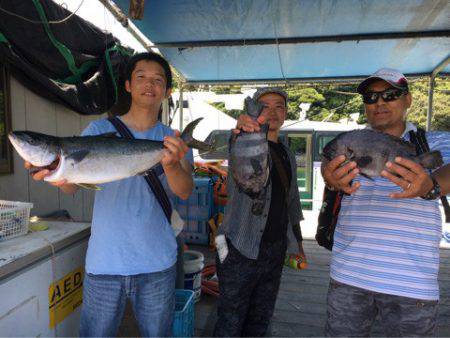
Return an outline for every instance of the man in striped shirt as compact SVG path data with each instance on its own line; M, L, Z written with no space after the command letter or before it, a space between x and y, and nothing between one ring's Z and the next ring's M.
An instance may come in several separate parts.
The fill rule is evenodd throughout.
M420 165L403 158L397 158L394 163L388 162L381 176L370 180L360 175L355 161L342 165L345 159L341 156L321 165L327 187L345 192L336 226L330 271L331 278L327 302L327 321L325 332L327 336L369 336L376 316L380 317L382 326L387 336L432 336L437 334L437 320L439 293L438 281L439 257L439 244L441 236L441 217L438 204L438 196L449 193L448 184L441 184ZM412 99L405 76L394 69L381 69L358 85L358 92L362 94L368 123L370 128L409 140L409 131L417 128L406 120L407 110L411 105ZM443 137L441 141L433 140L433 133L427 133L426 137L432 150L440 150L446 163L450 162L448 149L449 137ZM441 181L450 168L447 164L439 170L437 176Z

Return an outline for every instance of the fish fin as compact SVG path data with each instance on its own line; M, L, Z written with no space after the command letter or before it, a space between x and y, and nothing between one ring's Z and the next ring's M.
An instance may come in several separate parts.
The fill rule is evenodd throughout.
M184 129L180 137L185 142L188 147L193 148L204 151L213 151L214 149L213 145L194 139L193 134L194 129L203 118L199 118L189 123Z
M443 165L443 161L441 153L438 151L432 151L420 155L417 157L419 161L419 162L424 168L431 169L437 168Z
M355 158L356 164L357 162L358 167L363 168L365 167L373 161L373 160L371 156L360 156L362 157Z
M264 209L264 208L266 201L266 189L263 189L256 197L253 201L252 208L251 210L254 215L257 216L261 215Z
M372 181L374 181L374 179L368 175L364 173L360 172L359 174L364 177Z
M353 159L355 157L353 149L349 148L351 147L346 147L346 154L345 154L347 159Z
M88 184L80 183L75 184L83 188L93 190L100 190L102 189L98 186L94 184Z
M263 169L260 162L255 159L250 159L250 164L251 164L254 171L254 175L256 175L257 176L262 174L263 170Z
M261 215L263 210L264 204L265 204L263 200L261 204L260 201L256 201L256 199L252 205L252 209L251 210L254 215L257 216Z
M80 150L72 153L65 158L69 159L73 159L76 162L80 162L89 154L89 150Z
M115 138L120 138L120 136L118 136L116 132L107 132L109 133L105 133L97 135L98 136L104 137Z
M188 147L197 149L202 151L203 152L210 152L214 150L215 146L210 144L194 139L192 139L192 140L186 143Z

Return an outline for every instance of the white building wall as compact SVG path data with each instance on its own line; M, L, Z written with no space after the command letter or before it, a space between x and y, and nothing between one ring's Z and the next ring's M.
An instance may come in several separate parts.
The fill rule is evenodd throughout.
M55 187L43 182L37 182L32 179L24 167L22 158L13 150L13 157L14 165L13 174L0 175L0 199L15 201L28 201L34 204L32 215L41 215L65 208L76 221L91 221L94 192L81 189L74 195L67 195L61 192ZM30 130L58 136L69 136L78 135L87 126L90 121L100 118L100 116L83 116L61 105L52 102L35 94L26 88L15 79L10 77L12 130Z

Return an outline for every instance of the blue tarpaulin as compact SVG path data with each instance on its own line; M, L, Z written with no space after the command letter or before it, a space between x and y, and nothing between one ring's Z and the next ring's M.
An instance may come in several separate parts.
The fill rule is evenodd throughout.
M357 78L369 74L382 67L396 68L409 75L420 75L429 74L450 55L450 1L443 0L277 0L146 0L143 20L132 21L159 49L162 53L187 81L193 83L284 80L309 80ZM129 0L113 0L124 13L128 13ZM448 64L441 72L450 73Z

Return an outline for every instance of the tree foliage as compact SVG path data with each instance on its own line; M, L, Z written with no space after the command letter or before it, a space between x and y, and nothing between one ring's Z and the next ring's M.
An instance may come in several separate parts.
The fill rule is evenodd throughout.
M243 110L234 109L230 110L227 110L225 107L225 103L223 102L212 102L211 105L230 116L236 119L239 118L237 117L243 113Z
M433 110L432 123L431 125L433 130L445 130L450 131L450 78L438 78L435 85L433 101ZM428 94L429 84L427 79L423 79L421 80L412 82L410 86L413 99L411 109L410 107L408 119L414 123L424 128L426 124L426 118L428 107Z
M300 115L300 103L307 103L311 104L306 116L308 120L336 122L344 118L350 118L350 114L359 113L358 123L365 123L364 106L360 95L356 93L357 84L302 84L300 85L290 85L284 88L288 94L289 99L288 106L288 119L299 119ZM432 130L445 130L450 131L450 78L437 78L435 86L432 125ZM412 105L409 111L408 119L412 122L421 127L425 127L428 104L428 96L429 80L425 78L416 80L410 81L410 91L413 98ZM221 94L241 92L239 86L215 86L210 89ZM224 103L214 103L215 107L235 118L243 112L239 110L226 110Z

